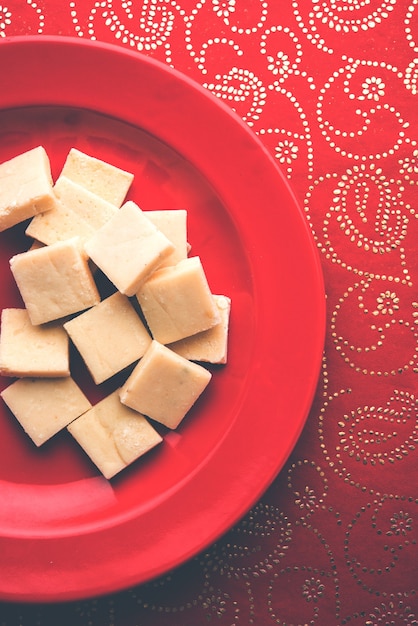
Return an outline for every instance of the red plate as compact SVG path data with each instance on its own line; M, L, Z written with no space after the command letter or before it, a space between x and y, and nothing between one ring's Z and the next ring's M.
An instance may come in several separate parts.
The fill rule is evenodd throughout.
M3 504L0 511L0 599L19 601L48 601L69 600L112 592L160 576L202 550L232 526L254 504L284 465L305 423L317 382L324 339L324 292L319 260L305 219L286 180L258 139L230 110L188 78L142 55L116 47L72 38L33 37L3 40L0 46L1 85L0 98L0 162L41 143L48 150L56 177L71 146L135 173L135 181L129 194L143 209L188 208L191 251L201 257L213 292L230 295L232 303L229 361L225 367L214 367L212 382L176 432L167 433L162 444L111 482L103 479L69 434L63 432L37 450L3 404L0 408L0 485ZM8 267L9 256L28 247L21 225L0 235L1 272L0 307L20 305L20 299ZM81 366L76 377L94 402L119 381L95 388ZM2 388L11 382L3 377Z

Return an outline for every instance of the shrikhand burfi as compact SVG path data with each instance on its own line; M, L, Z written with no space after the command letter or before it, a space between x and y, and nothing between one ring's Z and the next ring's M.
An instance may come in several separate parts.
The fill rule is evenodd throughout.
M211 328L168 345L170 349L187 359L215 364L224 364L227 362L229 323L231 303L231 299L223 295L213 295L214 299L220 315L220 322Z
M184 209L172 209L168 210L150 210L145 212L146 215L152 222L174 245L174 251L161 263L160 267L176 264L187 257L188 253L187 228L187 211Z
M174 266L157 269L144 283L136 295L150 331L154 339L163 344L172 343L186 337L208 329L220 322L220 314L210 289L200 258L196 256L182 260Z
M159 231L140 208L133 201L128 201L120 208L116 214L89 239L85 245L85 250L89 256L121 293L128 296L133 296L147 276L174 250L174 246L163 233Z
M89 155L73 147L68 154L60 175L77 183L115 206L120 207L124 200L132 183L134 178L133 174L95 157Z
M116 390L70 424L67 429L101 472L108 480L131 464L141 456L162 442L162 438L144 416L122 404L119 399L119 394Z
M90 191L81 185L61 175L57 180L54 186L54 191L56 196L61 203L69 208L92 227L93 230L97 230L107 222L112 217L117 213L118 207L110 202L105 200L96 193Z
M42 212L52 209L56 203L50 166L49 158L45 150L41 145L20 154L0 164L0 231L3 231Z
M33 217L26 230L26 234L48 245L77 236L85 241L89 238L118 211L117 207L64 176L60 176L54 186L54 192L57 199L57 205L51 210Z
M21 378L4 389L0 394L4 401L35 445L39 447L91 407L90 402L75 382L72 377L54 379L50 378Z
M120 398L122 403L171 429L177 428L180 423L207 386L211 378L211 373L199 364L189 361L158 342L153 340L146 352L120 390Z
M81 246L77 237L66 241L17 254L10 259L10 267L30 318L32 325L43 324L84 310L100 302L100 296L88 264L88 259Z
M0 346L0 374L4 376L19 377L64 377L70 375L69 351L69 338L61 324L53 323L37 326L32 325L27 309L7 308L2 310L1 319Z
M116 292L103 301L65 323L64 327L86 364L96 384L101 383L142 357L151 342L151 336L128 298L119 292Z
M51 245L60 241L64 241L75 237L79 237L81 241L86 241L93 235L95 231L89 224L66 205L57 200L56 206L49 211L38 215L33 218L28 225L25 232L26 235L33 238L46 245Z

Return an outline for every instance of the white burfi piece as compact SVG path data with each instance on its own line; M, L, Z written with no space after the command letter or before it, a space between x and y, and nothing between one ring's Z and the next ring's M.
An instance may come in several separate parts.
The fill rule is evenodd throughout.
M221 295L215 295L213 296L221 318L220 322L211 328L168 345L173 351L190 360L205 362L216 364L225 364L227 361L228 337L231 300L229 297Z
M84 219L79 216L70 208L57 200L56 206L49 211L35 216L30 222L25 231L26 235L33 238L46 245L51 245L60 241L64 241L78 236L82 242L86 241L94 234L94 230Z
M64 324L65 329L83 358L96 384L101 383L142 357L151 342L151 338L148 331L128 298L119 292L116 292L98 304Z
M86 413L68 425L67 429L106 478L110 479L158 444L162 442L162 438L144 416L122 404L119 399L119 392L117 390L98 403Z
M29 315L31 321L33 325L43 324L82 311L100 302L100 297L88 264L88 259L81 247L78 238L68 240L18 254L10 259L10 267Z
M38 447L48 440L91 407L91 403L71 377L53 379L49 378L21 378L2 391L0 395L28 435Z
M22 377L64 377L70 375L69 356L69 339L61 324L52 323L40 326L33 326L26 309L7 308L2 310L1 319L0 348L0 374L5 376Z
M41 145L14 157L0 165L0 232L38 214L51 209L55 206L56 200L53 188L53 183L48 155Z
M88 239L118 211L117 207L64 176L60 176L53 187L57 200L57 206L47 213L39 214L32 219L26 230L26 234L48 245L59 241L78 236L84 241Z
M187 211L183 209L173 209L169 210L164 210L146 211L145 214L162 233L172 242L175 247L174 251L162 262L161 267L173 265L186 258L188 253L187 228Z
M173 244L154 225L134 202L128 201L118 211L116 215L97 231L85 245L86 252L94 262L117 288L120 292L128 296L133 296L146 278L174 249Z
M171 429L176 428L207 386L211 378L211 373L201 365L192 362L175 353L167 347L153 340L146 352L120 390L120 398L122 403Z
M142 286L136 295L152 335L159 343L168 344L208 329L220 322L220 314L210 289L200 258L196 256L182 260L174 266L162 268L155 271Z
M133 174L95 157L86 154L78 149L72 148L69 152L60 175L64 176L92 192L115 206L120 207L122 204L133 181Z
M55 194L62 204L68 207L89 224L94 230L98 230L102 226L119 211L117 206L105 200L95 193L61 175L57 180L54 187Z

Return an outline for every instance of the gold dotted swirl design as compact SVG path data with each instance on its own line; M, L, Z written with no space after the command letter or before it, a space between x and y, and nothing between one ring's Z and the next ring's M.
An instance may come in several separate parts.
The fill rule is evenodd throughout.
M291 77L299 77L306 81L311 90L315 90L314 78L302 69L303 53L303 46L296 34L289 27L280 25L268 28L262 33L260 41L260 54L266 57L267 69L275 79L269 86L269 90L281 90L286 80Z
M134 603L135 611L141 606L141 615L146 621L153 615L158 617L160 624L177 623L181 616L191 615L210 618L229 618L234 623L238 610L230 595L214 585L207 570L207 559L204 555L193 559L181 567L181 571L164 576L133 590L129 593L130 599ZM185 587L183 576L186 576L190 583Z
M189 15L185 17L185 47L190 56L203 76L208 74L206 63L206 59L211 48L215 46L227 46L235 53L237 57L241 57L244 53L240 45L235 41L234 37L238 37L253 35L263 28L267 19L268 13L268 3L263 1L259 1L260 11L260 17L256 23L248 26L239 26L240 18L248 14L243 3L236 0L200 0L192 10ZM193 32L196 18L201 14L205 6L210 8L213 15L224 24L227 29L222 29L222 36L218 36L210 37L200 45L200 47L197 51L194 43ZM241 70L244 72L252 73L248 70ZM223 79L218 75L217 80ZM220 98L223 95L216 93Z
M259 119L266 101L266 90L262 82L254 73L247 69L243 68L233 67L228 73L223 75L217 74L212 83L203 83L203 86L210 91L217 97L228 102L233 110L237 109L238 103L241 108L243 102L246 106L245 112L240 109L240 117L251 127Z
M403 594L407 598L399 597L402 594L398 594L398 597L390 598L389 601L381 602L371 610L364 623L364 626L374 626L377 624L403 624L406 626L418 626L418 620L416 615L413 611L408 601L409 594ZM362 616L358 615L362 621ZM345 626L344 622L341 624Z
M335 594L335 585L330 581L331 575L319 569L301 565L288 568L275 575L268 588L267 607L272 623L284 626L298 624L304 624L308 625L321 624L321 606L331 589ZM298 591L298 597L289 615L288 603L281 599L290 592L288 588L289 584Z
M395 569L404 567L406 571L403 580L410 580L411 587L415 583L412 576L407 576L407 572L412 563L416 563L417 547L417 501L410 498L394 495L386 495L376 498L362 507L347 525L345 536L344 549L347 568L359 586L373 594L378 594L381 590L385 576L391 573ZM364 542L364 537L367 532L374 539L375 547L380 545L381 549L380 556L375 550L370 558L367 550L359 550L359 541ZM357 541L357 536L362 537Z
M271 150L272 154L290 179L292 178L295 166L299 163L302 154L306 154L306 160L301 167L303 167L304 175L307 175L308 179L312 179L312 174L314 167L314 154L312 137L310 128L308 118L302 106L292 92L284 87L276 87L275 91L288 100L296 111L302 127L301 131L292 131L283 127L265 128L263 127L258 130L258 134L265 144L270 144L272 137L274 140Z
M268 71L277 79L277 84L284 82L291 75L301 76L312 82L314 80L308 74L300 69L303 56L303 48L301 43L296 35L289 27L283 26L274 26L265 30L261 36L260 45L260 53L265 56Z
M418 94L418 59L414 59L410 63L405 70L404 78L405 86L414 96Z
M325 503L328 491L328 481L322 468L313 461L307 459L303 459L292 463L288 471L287 480L287 487L292 493L294 504L300 512L300 520L308 519L317 511L325 508Z
M417 217L415 210L409 203L403 201L403 186L394 178L387 178L382 168L376 166L372 163L368 166L362 163L351 167L341 174L333 173L318 177L308 189L304 202L305 210L320 251L332 262L360 276L392 281L412 286L412 280L407 264L406 253L403 243L407 235L410 219ZM317 227L312 223L312 213L310 209L317 189L326 185L330 186L328 205ZM399 271L398 275L373 272L372 268L381 266L380 260L382 255L392 255L396 253L399 257Z
M377 466L404 460L410 453L415 450L418 442L418 428L415 417L418 405L416 398L411 393L395 391L384 407L368 406L358 407L347 414L339 421L339 443L336 456L339 460L344 456L366 465Z
M364 468L369 467L368 481L376 485L385 480L379 477L385 466L390 473L394 471L393 466L406 460L410 454L414 454L418 443L418 432L415 416L418 404L416 397L404 391L395 389L385 405L369 405L354 407L350 413L345 412L338 419L337 407L330 407L345 393L352 393L350 389L339 391L325 398L319 416L319 440L325 459L335 475L351 486L363 491L367 490L361 479L365 477ZM333 419L338 421L338 436L335 440L327 435L327 416L330 411L335 412ZM376 488L369 487L368 492L379 494ZM378 474L369 474L373 467ZM358 472L356 472L354 463L358 463ZM402 486L398 485L400 491ZM356 476L361 478L356 480Z
M268 70L274 79L268 86L268 90L286 98L294 108L303 128L302 133L281 127L262 127L256 132L270 145L270 137L277 137L276 141L271 147L271 152L290 180L293 175L294 169L300 160L302 154L307 154L307 160L302 166L309 179L312 178L313 166L313 144L307 115L297 97L286 85L286 81L291 77L300 78L308 84L310 89L315 90L314 79L302 67L303 53L301 44L296 34L288 26L273 26L266 29L261 36L260 45L260 53L265 56Z
M319 129L330 147L339 155L357 161L375 160L382 159L395 154L404 142L411 141L406 132L410 127L409 121L404 119L399 111L388 102L382 102L383 98L388 99L386 83L381 74L388 73L388 80L403 80L403 87L408 86L410 79L405 78L402 72L390 64L383 62L364 60L355 60L351 58L343 57L348 63L334 72L325 83L321 89L317 102L317 116ZM393 130L387 133L388 138L394 134L395 138L387 139L392 143L383 149L376 149L368 154L361 154L357 147L367 145L368 137L372 130L372 119L382 115L393 117ZM335 127L327 117L333 111L332 104L333 100L332 93L339 88L338 107L338 112L342 109L341 97L344 96L347 115L353 115L357 127L355 130L346 130ZM362 70L367 72L367 76L356 80L356 74ZM350 110L350 101L355 103ZM385 124L389 130L389 121Z
M413 28L411 25L415 17L415 10L418 4L418 0L413 0L413 1L408 8L406 14L404 22L405 26L405 35L409 45L415 53L418 53L418 43L415 39L413 33Z
M318 410L318 437L321 450L328 466L336 476L349 486L379 496L378 484L382 483L387 488L383 473L385 467L393 475L394 467L397 463L406 461L411 454L415 455L418 442L418 425L416 421L418 401L415 395L404 390L394 389L385 404L359 405L347 412L348 396L354 393L352 388L342 388L330 393L329 385L328 360L324 355L323 362L323 384L322 403ZM337 430L328 423L331 415L332 422L337 424ZM364 472L365 465L368 469L368 473ZM367 478L369 486L364 483ZM359 469L356 473L356 463ZM402 486L398 485L400 491Z
M406 156L398 161L399 170L400 176L404 179L402 180L410 185L416 185L418 181L418 150L416 147L416 142L411 142L413 147L413 151L410 155Z
M5 37L7 36L7 32L8 26L10 26L12 22L12 14L10 10L5 6L0 6L0 37Z
M396 0L373 1L369 0L311 0L311 8L306 17L302 16L301 8L306 9L307 2L297 0L292 3L294 13L299 26L307 39L321 51L331 54L335 51L329 46L321 33L327 30L341 35L354 34L361 34L376 27L389 17L396 4Z
M216 16L222 20L226 26L230 28L231 32L240 35L250 35L259 31L263 26L267 19L268 13L268 2L262 0L259 2L260 10L260 16L258 21L254 25L245 27L239 25L239 15L245 13L245 1L239 0L211 0L212 9ZM255 9L255 1L251 9ZM236 16L237 20L233 20ZM241 6L244 11L241 11Z
M12 12L7 5L0 5L0 38L8 37L9 33L9 28L13 26L14 16ZM37 34L42 34L44 30L45 24L45 15L41 7L40 8L35 0L26 0L26 4L33 10L36 16L37 24Z
M239 57L243 55L243 52L239 44L235 43L233 39L226 37L217 37L211 38L206 42L203 43L201 48L198 53L194 50L191 41L191 35L187 35L187 32L191 32L189 27L186 31L186 47L202 75L207 75L208 71L206 67L206 58L209 51L213 46L228 46Z
M284 558L292 541L292 527L280 510L272 505L260 502L246 516L229 534L225 541L222 541L215 545L213 550L206 555L206 568L208 572L215 571L226 578L246 581L268 575ZM274 544L270 546L271 537L274 537ZM267 555L265 549L268 544L270 547Z
M325 623L322 618L322 608L330 602L334 604L337 622L340 614L340 601L338 592L339 584L339 579L336 560L328 542L321 532L303 520L295 531L295 542L304 545L310 545L310 550L302 561L298 557L296 565L291 560L280 569L274 572L268 585L267 606L272 623L279 624L283 626L296 624L319 625ZM316 560L312 553L316 550L321 551L321 559L328 559L329 567L324 566L320 569L309 564L309 559ZM293 598L293 602L289 602L289 597ZM289 560L293 556L289 554Z
M408 303L404 303L402 319L399 315L400 304L396 289L391 287L377 293L371 300L371 309L366 299L366 293L370 288L372 281L362 281L349 287L339 300L332 314L330 326L332 340L337 352L346 364L355 371L364 375L383 377L399 375L411 369L414 373L418 373L418 329L416 325L416 303L412 302L410 310L410 319L404 319ZM344 337L343 333L338 332L338 318L345 306L350 306L351 320L355 316L355 325L357 329L361 327L365 330L370 340L368 345L355 345L354 341ZM400 341L402 336L409 349L409 358L405 350L400 351L399 358L404 359L394 366L393 361L396 357L390 349L394 344ZM386 368L381 367L382 362L386 364ZM368 360L369 366L364 365Z
M75 1L70 3L71 13L75 30L78 36L87 36L92 40L97 40L96 32L98 23L105 27L113 36L115 41L142 52L151 52L160 47L164 48L166 62L171 64L170 37L177 13L182 17L186 14L177 3L171 0L144 0L138 16L134 12L134 3L130 0L122 1L119 10L114 8L113 0L97 1L92 8L87 21L87 28L85 33L79 23Z

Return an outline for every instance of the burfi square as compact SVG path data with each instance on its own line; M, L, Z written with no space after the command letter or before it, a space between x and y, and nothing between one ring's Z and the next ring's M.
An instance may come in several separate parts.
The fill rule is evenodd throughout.
M88 259L80 245L79 240L75 238L18 254L10 259L10 267L29 315L32 324L36 325L45 323L79 312L96 304L101 300L88 264Z
M82 242L86 241L94 234L94 230L84 219L79 216L69 207L57 199L56 206L47 212L37 215L32 219L26 229L25 234L46 245L51 245L60 241L65 241L78 236Z
M46 213L40 214L33 218L26 229L26 234L48 245L74 237L79 236L83 242L87 240L118 211L117 207L63 176L60 176L53 187L57 200L56 206Z
M63 205L69 208L78 216L88 223L93 230L97 230L118 212L118 207L111 203L77 183L61 175L57 180L54 186L54 191L57 198Z
M38 214L51 209L57 204L53 188L53 183L48 155L41 145L14 157L0 165L0 232Z
M132 183L134 177L132 173L126 171L98 158L89 155L73 147L68 154L60 175L66 177L119 208L123 202Z
M153 338L161 343L166 344L174 342L212 327L220 321L220 315L209 286L200 258L196 256L185 259L174 266L158 269L148 278L137 293L137 298Z
M128 298L121 293L116 292L98 304L63 325L81 355L97 385L138 360L142 356L151 342L151 336Z
M119 399L119 393L117 389L80 417L68 425L67 429L101 472L107 479L111 478L161 442L162 438L144 416L122 404Z
M120 398L122 403L171 429L175 429L180 423L207 386L211 378L211 373L201 365L187 360L163 345L154 340L146 352L120 390Z
M162 210L144 211L145 214L152 222L174 245L174 251L161 263L160 267L163 267L176 264L187 257L188 253L187 228L187 211L184 209L172 209L168 210Z
M70 375L69 354L69 342L68 335L60 324L54 323L38 326L32 325L27 309L7 308L2 310L1 319L0 346L0 374L5 376L20 377L64 377Z
M220 315L220 322L211 328L168 345L168 347L185 358L191 360L216 364L223 364L227 363L228 344L229 324L231 301L229 297L221 295L213 295L214 299Z
M120 208L115 216L99 229L85 245L85 250L93 261L116 287L122 293L128 296L133 296L147 276L173 251L174 246L152 223L141 209L134 202L129 201Z
M39 447L91 407L90 402L71 377L57 379L21 378L3 390L0 394L6 404L34 443Z

